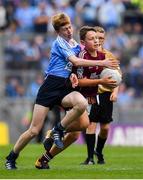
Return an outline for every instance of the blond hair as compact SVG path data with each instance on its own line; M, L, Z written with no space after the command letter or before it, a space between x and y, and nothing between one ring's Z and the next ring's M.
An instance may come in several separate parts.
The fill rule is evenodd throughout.
M103 27L99 26L95 26L94 28L96 32L105 33L105 31Z
M53 16L52 17L52 24L56 32L57 31L58 32L60 28L61 27L67 25L65 24L70 24L71 23L70 18L67 14L61 13L59 13Z

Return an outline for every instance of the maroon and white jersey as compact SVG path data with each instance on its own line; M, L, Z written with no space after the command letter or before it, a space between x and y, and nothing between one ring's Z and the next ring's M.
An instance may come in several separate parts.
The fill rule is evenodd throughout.
M76 70L77 77L80 79L83 78L94 79L98 79L99 77L99 75L103 69L103 67L99 66L95 66L93 67L78 67ZM104 60L105 58L105 54L101 52L97 52L97 56L95 57L91 56L84 48L84 50L80 52L79 57L83 59L90 60ZM95 87L91 86L92 87L87 86L89 87L80 87L80 92L86 97L92 97L96 96L98 88L98 86L93 86Z

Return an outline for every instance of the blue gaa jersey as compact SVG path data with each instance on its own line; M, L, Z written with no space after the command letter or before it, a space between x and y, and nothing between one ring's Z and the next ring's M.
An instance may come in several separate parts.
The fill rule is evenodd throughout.
M47 71L46 72L47 76L50 75L60 76L61 77L68 78L72 70L72 68L73 64L68 60L69 57L73 55L77 56L79 53L81 49L79 45L75 40L71 40L73 45L69 44L66 40L59 36L58 36L56 40L54 42L52 46L50 58L50 60Z

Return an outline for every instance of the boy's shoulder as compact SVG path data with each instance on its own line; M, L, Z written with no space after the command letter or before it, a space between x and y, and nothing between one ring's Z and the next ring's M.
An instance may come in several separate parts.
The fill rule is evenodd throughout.
M97 56L95 57L91 56L91 54L85 49L83 49L79 54L79 58L85 59L89 60L87 59L94 59L92 60L96 59L94 60L99 59L101 59L99 60L105 59L105 53L101 51L97 51Z
M87 56L88 56L89 53L84 49L82 50L81 50L78 56L80 57L78 58L83 58L83 59Z
M110 51L106 49L103 49L103 53L105 53L106 58L111 58L116 59L115 55Z

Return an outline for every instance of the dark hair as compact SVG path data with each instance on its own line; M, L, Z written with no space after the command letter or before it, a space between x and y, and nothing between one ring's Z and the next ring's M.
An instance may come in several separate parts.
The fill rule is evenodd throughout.
M96 32L94 27L87 26L83 26L80 30L79 32L80 40L85 40L86 35L88 31L92 31Z

